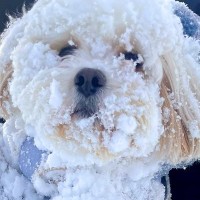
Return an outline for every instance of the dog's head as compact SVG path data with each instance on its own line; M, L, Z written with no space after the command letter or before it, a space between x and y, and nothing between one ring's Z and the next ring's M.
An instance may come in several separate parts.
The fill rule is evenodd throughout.
M103 163L114 159L146 157L155 152L163 161L178 163L185 160L190 160L199 154L199 123L200 119L199 104L199 93L198 64L195 58L199 51L194 49L199 46L195 40L184 37L179 18L173 14L172 7L169 2L157 1L150 2L138 0L133 1L127 0L122 2L112 1L107 2L99 1L92 3L88 0L79 8L79 0L70 1L62 0L56 2L40 0L22 18L13 22L7 32L4 33L1 46L1 70L4 77L1 88L2 98L2 108L9 118L13 116L22 118L24 128L27 134L34 137L37 145L53 152L57 152L71 164L77 164L77 155L80 163Z

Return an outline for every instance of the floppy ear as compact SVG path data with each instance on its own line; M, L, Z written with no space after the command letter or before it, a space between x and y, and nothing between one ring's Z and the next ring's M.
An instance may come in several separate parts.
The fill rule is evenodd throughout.
M180 37L178 43L176 44L177 48L172 50L172 52L165 55L161 58L164 73L161 85L161 95L164 99L164 103L162 108L163 116L163 123L165 128L165 132L160 141L161 154L166 155L166 160L174 164L179 164L182 162L190 162L200 158L200 63L199 56L200 50L199 39L199 29L200 31L199 17L193 13L190 9L184 5L178 2L174 4L174 14L179 17L182 27L183 35L191 36L189 37L184 36Z
M9 83L9 79L11 78L13 71L11 65L7 65L4 70L0 72L0 113L3 118L7 119L9 117L11 108L11 101L8 87Z
M181 158L183 157L187 157L187 156L190 152L190 144L189 146L190 141L188 133L182 120L178 118L179 115L177 110L175 110L169 97L169 91L171 91L171 89L169 81L167 78L166 74L164 74L163 79L161 83L161 88L160 93L164 100L162 108L163 122L165 131L164 134L161 139L160 144L161 150L164 154L162 155L166 154L167 160L175 164L179 163Z
M180 69L180 66L175 64L172 59L174 57L168 57L162 58L162 62L164 70L163 80L162 78L160 93L164 100L162 110L163 122L165 130L164 134L160 141L161 154L166 155L167 162L168 161L172 164L179 164L183 162L185 163L191 162L191 161L200 157L200 142L199 135L195 135L194 131L199 131L199 117L195 111L196 107L191 103L195 101L199 103L199 95L197 88L194 81L187 82L188 75L187 70L187 66L184 70ZM192 122L197 122L197 126L195 130L190 127ZM194 78L195 81L197 75L193 73L191 79ZM190 97L190 93L198 93L194 96ZM193 97L193 100L189 99ZM184 64L182 67L185 68ZM181 74L184 72L186 74ZM187 84L184 83L185 80Z
M13 108L9 92L9 81L12 76L13 73L12 60L11 56L13 51L18 44L19 40L23 37L26 24L23 20L22 18L10 18L8 29L5 30L0 36L0 115L6 119L13 112Z

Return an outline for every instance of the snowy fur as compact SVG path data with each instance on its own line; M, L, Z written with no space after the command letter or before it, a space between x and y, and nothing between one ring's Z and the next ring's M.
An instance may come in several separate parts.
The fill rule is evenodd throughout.
M177 166L183 163L189 163L200 157L200 108L199 104L200 96L200 67L198 62L200 47L199 42L189 37L184 37L180 19L173 14L172 1L162 0L147 1L143 0L107 1L97 0L92 3L88 0L83 3L78 0L69 1L65 0L39 0L30 11L21 18L13 22L7 31L3 34L0 48L1 94L2 114L7 120L5 125L14 120L20 121L17 132L22 132L22 139L26 135L33 137L38 148L50 152L49 156L40 167L33 178L33 183L37 191L45 195L51 195L54 200L67 199L128 199L164 199L164 189L157 179L165 172L164 166ZM77 99L73 81L79 70L85 67L99 69L105 74L108 81L105 89L100 96L100 103L98 112L94 116L84 119L80 119L71 115ZM139 53L144 59L143 72L135 72L135 63L125 60L122 54L126 51L133 51ZM58 57L58 51L69 44L74 44L78 47L74 54L62 58ZM48 181L48 173L43 177L43 172L53 171L58 168L57 174L61 173L63 177L62 181ZM14 142L16 137L13 132L13 143L9 147L18 153L21 143ZM12 137L6 131L4 138ZM84 177L88 178L88 182L83 181Z

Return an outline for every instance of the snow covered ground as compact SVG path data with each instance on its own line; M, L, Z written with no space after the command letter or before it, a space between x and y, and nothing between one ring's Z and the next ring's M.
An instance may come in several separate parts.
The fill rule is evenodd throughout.
M7 89L3 83L4 89L1 95L4 101L2 105L2 114L7 119L5 124L1 127L0 142L0 200L42 200L46 199L59 200L164 200L165 196L165 188L161 181L161 177L166 174L174 162L167 153L170 149L161 150L161 139L164 133L163 119L168 120L169 112L162 112L163 99L160 95L160 84L162 79L164 60L166 65L168 57L173 57L172 68L176 62L177 69L172 74L181 74L180 79L174 78L181 87L175 86L175 92L180 90L180 97L193 105L194 109L190 107L188 126L191 132L191 136L197 140L200 138L198 123L200 116L197 94L191 93L188 75L194 76L193 90L199 82L200 72L198 68L200 46L196 39L200 36L200 28L199 18L187 9L185 5L168 0L125 0L121 2L113 0L107 1L97 0L92 3L88 0L84 2L77 0L70 1L64 0L38 0L34 7L20 19L14 20L8 29L2 36L2 40L0 48L0 65L1 75L11 74ZM83 67L96 68L104 73L106 78L106 89L101 91L97 98L89 100L79 96L74 88L74 77ZM76 47L74 54L60 57L58 52L67 45ZM88 109L93 105L96 109L94 115L85 118L78 115L83 112L83 105ZM138 52L138 60L125 60L125 52ZM143 63L146 74L136 73L137 63ZM191 96L183 94L183 85ZM190 160L190 158L183 158L180 162ZM176 107L181 102L175 102ZM193 115L196 120L192 120Z

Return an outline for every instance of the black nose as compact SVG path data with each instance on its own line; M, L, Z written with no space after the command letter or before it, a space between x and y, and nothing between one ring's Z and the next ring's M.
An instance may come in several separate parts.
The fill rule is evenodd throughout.
M74 83L77 88L77 91L82 94L86 97L88 97L97 93L101 88L105 86L106 82L106 78L104 74L100 70L96 69L88 68L82 68L77 74L74 79Z

